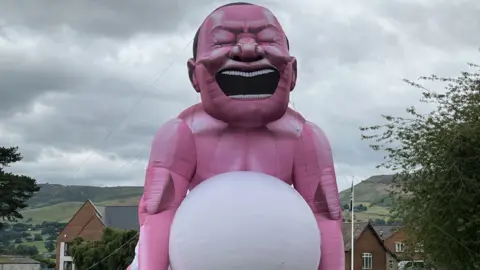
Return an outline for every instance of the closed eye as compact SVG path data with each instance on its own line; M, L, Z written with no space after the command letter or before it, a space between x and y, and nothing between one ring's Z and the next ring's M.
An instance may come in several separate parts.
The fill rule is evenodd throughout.
M214 30L212 34L213 36L213 44L216 46L223 46L230 45L234 44L236 39L236 35L233 33L229 31L222 29L218 29L218 28Z
M260 43L266 43L277 44L278 42L277 43L278 37L277 39L278 34L272 29L268 28L263 30L257 34L257 38Z
M218 41L213 44L217 46L222 45L220 46L229 45L233 45L236 43L232 41Z
M258 42L261 43L275 43L275 44L277 43L275 39L259 39Z

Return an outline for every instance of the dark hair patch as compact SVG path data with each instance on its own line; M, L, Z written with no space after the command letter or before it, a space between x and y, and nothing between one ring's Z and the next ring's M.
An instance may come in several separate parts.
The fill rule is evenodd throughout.
M199 28L198 28L194 37L192 49L193 49L193 59L195 60L197 56L198 41L199 35L200 30L203 25L203 23L202 23ZM227 4L226 4L219 7L212 11L211 14L216 11L222 8L229 6L248 5L254 5L254 4L246 2L235 2ZM289 42L288 38L286 38L287 46L288 49L289 47Z

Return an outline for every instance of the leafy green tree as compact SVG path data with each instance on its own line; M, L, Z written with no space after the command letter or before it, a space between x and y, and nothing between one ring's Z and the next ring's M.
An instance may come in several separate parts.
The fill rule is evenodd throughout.
M31 256L39 254L39 252L36 246L29 246L21 244L19 244L15 246L10 246L10 249L5 253L12 255L18 255Z
M43 237L39 234L35 234L34 237L34 241L42 241L43 239Z
M446 85L442 92L434 92L416 82L404 80L410 85L422 90L422 96L420 100L432 110L426 114L413 107L408 108L406 117L384 115L385 124L361 128L363 139L372 140L371 149L385 152L385 161L378 166L395 171L393 197L395 201L393 211L395 218L402 219L407 237L407 248L411 252L417 247L422 246L426 259L435 265L437 269L460 269L465 270L480 269L480 128L480 81L479 66L470 64L476 72L462 72L459 77L449 78L434 76L424 77L420 79L436 85Z
M43 268L55 268L56 265L54 261L50 259L46 259L43 257L39 255L35 255L31 257L31 258L41 263Z
M81 270L91 269L92 270L115 269L126 269L127 267L133 260L135 252L135 247L138 240L138 231L130 230L125 231L121 230L115 230L110 228L106 228L100 241L86 241L80 238L76 238L71 244L72 252L76 269Z
M3 220L14 221L23 217L18 211L27 207L27 200L31 198L40 189L35 180L27 176L21 175L17 175L3 171L3 170L11 164L22 160L22 156L18 151L18 147L9 147L11 148L0 147L0 216Z
M44 245L46 250L49 252L51 252L55 250L56 246L55 247L55 242L53 240L49 240L47 241L46 241Z
M376 225L384 225L386 224L385 220L381 219L377 219L379 218L376 219L372 222Z

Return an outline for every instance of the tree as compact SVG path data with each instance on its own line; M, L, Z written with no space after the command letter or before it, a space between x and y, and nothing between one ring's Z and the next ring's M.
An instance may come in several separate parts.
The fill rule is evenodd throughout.
M354 208L356 209L356 210L360 212L365 211L367 211L367 207L362 204L360 204Z
M132 262L135 254L135 247L138 240L138 232L133 230L123 231L106 228L100 241L86 241L80 238L76 238L71 244L72 252L76 269L81 270L91 269L91 270L114 269L126 269L128 265Z
M372 222L376 225L384 225L386 224L385 220L381 219L377 219L379 218L376 219Z
M42 267L48 268L52 268L52 269L56 267L55 261L49 260L51 259L46 259L43 257L39 255L33 255L31 258L41 263L42 265Z
M17 245L13 251L13 254L20 255L30 256L37 255L39 252L36 246L30 246L19 244L21 245Z
M406 243L411 252L415 247L422 246L426 259L435 265L437 269L461 269L465 270L480 269L480 104L480 82L479 65L469 64L477 71L473 72L462 72L458 78L448 78L435 76L421 77L423 81L445 85L443 92L434 92L418 83L404 80L410 85L422 90L421 102L426 103L433 110L424 114L414 107L408 108L406 117L384 115L385 124L361 128L363 139L372 140L371 149L385 152L385 161L377 166L395 171L393 197L395 201L393 211L395 218L401 219L408 239Z
M39 234L35 234L34 237L34 241L42 241L43 239L43 237Z
M31 198L40 189L35 180L27 176L21 175L17 175L3 171L3 170L11 164L22 160L22 156L18 151L18 147L9 147L11 148L0 147L0 217L11 222L24 217L18 211L27 207L27 200Z
M55 246L55 242L53 240L49 240L47 241L46 241L44 245L46 250L49 252L50 252L54 251L56 247Z
M37 255L39 252L36 246L29 246L21 244L16 244L18 245L10 245L2 250L2 254L11 255L17 255L30 256Z

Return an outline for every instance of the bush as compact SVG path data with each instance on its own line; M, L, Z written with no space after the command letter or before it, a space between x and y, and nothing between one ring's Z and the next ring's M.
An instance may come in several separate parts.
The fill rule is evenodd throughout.
M49 240L45 242L45 246L46 250L50 252L54 251L56 246L54 241L50 240Z
M106 228L100 241L86 241L80 238L76 238L71 244L72 252L76 269L81 270L126 269L133 260L135 253L135 247L138 240L138 232L133 230L124 231L114 230L110 228ZM111 254L113 254L107 258L106 257Z
M43 239L43 237L39 234L35 234L34 237L34 241L42 241Z

